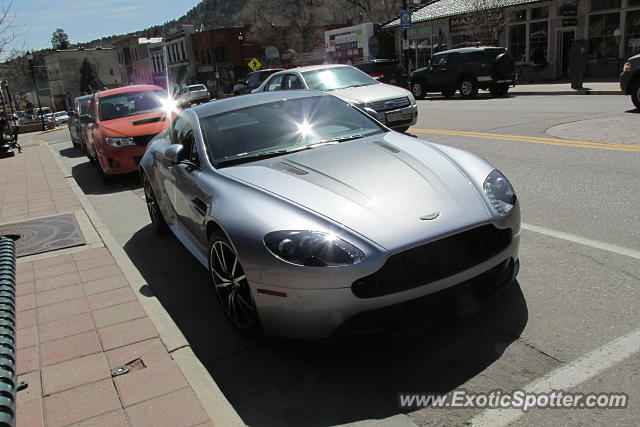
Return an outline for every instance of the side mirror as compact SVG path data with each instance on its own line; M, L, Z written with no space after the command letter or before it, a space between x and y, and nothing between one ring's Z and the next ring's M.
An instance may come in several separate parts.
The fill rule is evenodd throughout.
M171 144L165 149L164 154L165 159L171 163L176 164L180 162L184 156L183 157L183 152L184 146L180 144Z

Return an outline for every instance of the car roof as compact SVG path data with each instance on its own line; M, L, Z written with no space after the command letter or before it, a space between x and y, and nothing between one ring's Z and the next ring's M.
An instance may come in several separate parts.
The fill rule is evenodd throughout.
M435 53L434 56L437 55L452 53L465 53L483 51L488 49L505 50L506 50L506 48L498 46L482 46L478 47L467 47L454 49Z
M399 61L395 59L373 59L371 60L358 62L352 65L368 64L383 63L396 63Z
M313 65L293 68L285 70L290 72L292 71L299 72L303 72L317 70L332 68L345 67L351 67L350 65L342 64L323 64L319 65Z
M199 86L204 86L204 84L200 83L196 83L198 84L192 84L187 87L191 87L189 88Z
M166 91L162 87L154 85L132 85L123 87L101 91L96 94L99 97L103 97L118 94L137 91L150 90L157 90Z
M252 74L264 72L274 72L286 70L283 68L270 68L268 69L262 69L248 73L251 74Z
M191 108L196 114L200 118L223 113L252 106L290 99L295 99L308 98L322 96L333 96L322 91L308 90L282 90L284 91L264 92L232 97L207 103Z
M77 97L73 100L76 101L82 101L90 99L94 96L92 95L86 95L78 97Z

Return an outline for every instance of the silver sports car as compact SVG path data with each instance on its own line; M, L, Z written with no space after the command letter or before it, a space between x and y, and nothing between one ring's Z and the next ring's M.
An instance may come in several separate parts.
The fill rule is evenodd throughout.
M323 338L333 336L367 314L412 301L428 299L448 288L468 286L496 289L512 282L517 274L520 227L519 205L511 184L498 170L474 154L446 146L431 143L391 131L358 108L326 93L311 91L280 91L222 100L188 109L177 115L169 129L155 138L140 163L148 209L154 226L161 230L168 227L209 272L221 306L235 328L250 334L260 333L301 338Z

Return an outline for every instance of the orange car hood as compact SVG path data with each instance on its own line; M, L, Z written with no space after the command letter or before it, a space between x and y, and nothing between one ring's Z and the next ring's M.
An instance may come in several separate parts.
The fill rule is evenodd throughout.
M129 137L146 135L157 134L165 130L169 127L171 120L171 116L163 111L156 111L107 121L101 122L100 127L104 136L119 137Z

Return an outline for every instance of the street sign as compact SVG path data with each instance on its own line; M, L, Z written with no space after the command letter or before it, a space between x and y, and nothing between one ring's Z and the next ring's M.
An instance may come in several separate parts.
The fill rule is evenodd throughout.
M262 64L261 63L258 59L254 57L248 64L249 67L254 71L256 71L261 68Z
M411 29L411 11L409 10L401 10L400 13L400 25L402 30L407 30Z

